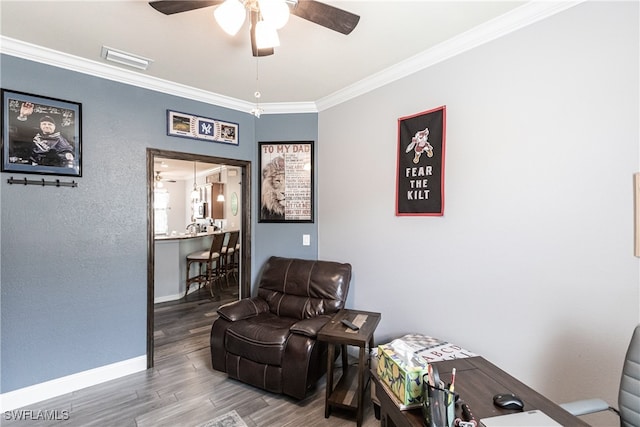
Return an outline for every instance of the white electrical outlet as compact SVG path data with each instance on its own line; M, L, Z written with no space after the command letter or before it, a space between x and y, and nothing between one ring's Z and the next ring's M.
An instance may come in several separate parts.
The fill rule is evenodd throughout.
M303 245L305 246L309 246L310 244L310 235L308 234L303 234Z

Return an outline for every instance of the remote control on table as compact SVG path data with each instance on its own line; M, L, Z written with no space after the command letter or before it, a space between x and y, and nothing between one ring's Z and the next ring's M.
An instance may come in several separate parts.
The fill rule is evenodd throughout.
M355 331L355 330L359 330L359 327L353 323L346 319L344 319L340 322L349 328Z

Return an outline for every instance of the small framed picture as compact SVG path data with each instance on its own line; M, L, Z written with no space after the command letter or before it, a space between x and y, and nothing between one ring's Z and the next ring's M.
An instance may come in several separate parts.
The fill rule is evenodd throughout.
M235 123L223 122L215 119L197 116L179 112L167 110L167 135L174 136L235 145L239 145L239 125Z
M313 203L313 142L259 142L259 165L261 172L260 199L261 207L259 217L259 222L314 222Z
M72 176L82 176L82 136L81 107L80 103L14 91L2 89L2 172Z

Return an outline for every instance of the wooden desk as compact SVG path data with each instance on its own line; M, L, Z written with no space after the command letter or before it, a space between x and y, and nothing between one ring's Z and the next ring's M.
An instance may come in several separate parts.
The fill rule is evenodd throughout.
M483 358L479 357L438 362L434 363L440 374L440 378L446 383L450 381L452 367L456 368L455 390L463 401L467 403L478 422L483 418L517 412L513 410L499 409L493 405L492 397L496 394L507 392L516 393L524 402L526 410L540 409L563 426L589 426L585 422L567 412L559 406ZM381 427L424 427L424 422L420 408L401 412L391 396L385 390L378 376L374 371L372 375L376 385L376 395L380 402L381 422ZM456 405L456 415L461 416L461 409Z
M363 397L366 386L365 377L368 377L369 367L369 351L374 347L374 340L373 335L381 317L380 313L343 309L338 312L318 333L319 340L328 342L328 363L325 402L325 418L329 417L332 406L357 410L357 427L361 426L363 419ZM335 353L335 345L342 345L342 359L343 373L334 390L333 383L333 376ZM359 363L357 371L353 369L348 369L346 345L359 346ZM344 318L359 325L359 331L352 331L340 322ZM354 320L358 316L366 316L366 320L361 325ZM355 391L352 386L357 373L357 386Z

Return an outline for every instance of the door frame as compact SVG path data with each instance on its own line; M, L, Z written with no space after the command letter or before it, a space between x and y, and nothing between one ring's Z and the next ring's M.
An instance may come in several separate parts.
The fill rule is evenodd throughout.
M241 208L242 216L240 222L240 241L241 249L239 279L239 299L250 297L251 268L251 162L248 161L189 153L147 148L146 154L147 166L147 234L148 238L147 247L147 368L152 368L154 364L154 281L155 252L154 235L154 192L155 184L154 161L156 157L190 161L199 161L237 167L241 169Z

